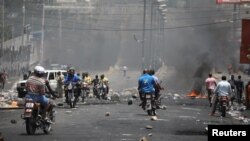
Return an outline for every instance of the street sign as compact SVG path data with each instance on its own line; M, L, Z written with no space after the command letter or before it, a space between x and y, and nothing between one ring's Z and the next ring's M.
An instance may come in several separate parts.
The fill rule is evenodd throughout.
M249 41L250 37L250 19L242 19L242 32L240 52L240 63L245 64L250 64L250 39Z
M216 0L216 3L219 4L229 4L232 3L230 4L241 3L250 3L250 0Z

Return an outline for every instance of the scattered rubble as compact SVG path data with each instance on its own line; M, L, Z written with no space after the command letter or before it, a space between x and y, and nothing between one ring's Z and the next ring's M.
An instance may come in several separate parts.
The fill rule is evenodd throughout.
M148 137L143 136L145 137L143 137L138 141L150 141L146 138Z
M149 125L148 125L144 128L149 129L153 129L153 127Z
M1 91L0 96L0 108L4 109L7 108L18 108L22 106L23 106L23 99L18 98L16 94L13 93L16 93L10 90L8 91Z
M128 105L132 105L133 103L133 99L129 98L131 99L128 99Z
M120 101L120 97L119 93L113 93L111 96L111 101Z
M10 121L12 124L16 124L17 122L17 121L13 119Z
M105 115L106 116L110 116L110 112L106 112Z
M157 116L151 116L151 118L150 118L152 121L156 121L158 119Z
M149 132L148 136L152 136L154 134L150 133Z

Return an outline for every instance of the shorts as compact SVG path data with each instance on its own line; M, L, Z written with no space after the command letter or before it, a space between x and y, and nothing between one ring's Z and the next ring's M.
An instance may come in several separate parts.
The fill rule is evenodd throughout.
M26 98L30 98L34 101L40 103L41 103L41 105L45 107L48 106L49 102L49 100L45 95L41 95L29 94L29 92L26 96Z

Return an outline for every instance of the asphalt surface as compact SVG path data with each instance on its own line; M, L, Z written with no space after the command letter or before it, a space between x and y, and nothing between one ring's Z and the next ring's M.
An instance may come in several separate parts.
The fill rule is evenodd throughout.
M192 99L184 97L177 99L173 99L173 97L165 96L162 102L166 105L166 109L157 110L157 120L153 121L139 106L139 100L134 100L132 105L128 105L126 101L117 103L115 102L93 102L96 100L87 100L87 104L79 103L79 107L75 109L70 109L65 103L64 106L56 107L56 121L53 127L53 132L49 135L44 135L43 130L38 130L36 135L28 136L26 133L24 121L20 116L23 111L22 109L16 110L1 110L0 131L6 141L24 140L29 141L37 140L41 141L45 140L56 141L79 141L83 140L92 141L108 141L131 140L135 141L140 139L141 137L146 136L151 140L158 141L168 140L175 141L202 141L207 139L206 129L207 125L212 125L245 124L243 121L232 118L228 112L226 118L221 118L219 113L212 117L208 115L210 108L207 103L207 99ZM147 129L146 126L151 126L153 129ZM107 111L110 115L106 116Z

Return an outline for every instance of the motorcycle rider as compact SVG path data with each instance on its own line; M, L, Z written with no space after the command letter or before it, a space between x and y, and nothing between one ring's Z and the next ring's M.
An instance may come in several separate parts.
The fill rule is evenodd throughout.
M210 114L212 116L214 115L216 108L217 105L221 96L227 96L228 101L230 98L230 94L231 96L232 91L230 83L226 80L226 76L223 75L221 78L221 81L218 83L216 89L215 87L215 92L214 92L216 99L215 99L213 104L212 111Z
M95 75L95 79L92 80L91 84L93 84L93 86L97 86L95 85L99 84L100 80L99 81L98 75Z
M145 111L146 97L145 99L146 95L147 94L155 95L153 94L155 94L155 90L154 85L155 87L156 83L154 79L150 74L149 76L149 71L145 69L143 72L143 74L139 77L138 84L138 89L142 103L140 104Z
M89 75L88 71L87 73L86 71L85 76L83 80L82 79L83 83L88 84L84 86L83 84L84 87L81 88L85 88L87 93L86 92L86 97L90 96L89 95L90 90L89 86L91 85L92 79Z
M159 80L157 76L155 76L155 70L151 69L150 71L149 69L149 75L150 75L154 78L155 82L156 85L154 86L155 90L155 100L159 102L157 102L157 106L159 109L160 104L159 100L160 94L160 90L164 90L163 86L162 88L159 81Z
M97 93L97 90L95 90L97 85L98 85L100 81L97 74L96 76L95 74L95 79L92 80L91 84L93 84L93 93L96 97Z
M106 78L104 74L103 73L100 77L100 83L104 84L105 86L106 84L106 96L109 92L109 81L107 77Z
M81 81L81 78L76 74L75 73L75 69L72 67L70 67L67 74L66 75L64 81L65 91L65 95L66 101L64 102L68 103L68 91L66 89L69 83L72 82L76 82L77 83Z
M51 101L45 96L46 92L46 88L48 89L53 96L53 97L57 97L52 90L49 84L49 81L44 78L45 71L44 67L40 66L36 66L34 69L34 75L30 76L27 81L26 84L26 89L27 91L26 98L30 98L36 102L41 103L41 106L45 109L43 110L42 111L42 118L45 120L47 120L47 113L50 106L53 106L53 101Z
M85 73L85 77L84 81L89 85L91 85L92 79L88 72Z

